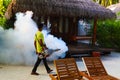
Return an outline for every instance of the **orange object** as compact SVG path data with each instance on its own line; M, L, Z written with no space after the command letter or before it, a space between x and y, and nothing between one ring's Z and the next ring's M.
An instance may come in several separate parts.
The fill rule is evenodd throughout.
M93 57L100 57L100 52L96 51L93 51L92 54Z

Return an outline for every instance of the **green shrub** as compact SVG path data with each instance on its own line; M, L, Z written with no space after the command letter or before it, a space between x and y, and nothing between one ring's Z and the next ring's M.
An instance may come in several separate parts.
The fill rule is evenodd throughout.
M120 39L120 21L111 20L107 20L105 21L98 21L97 30L97 42L100 46L105 47L116 48L120 49L120 41L119 43Z
M0 17L0 26L5 26L6 19L4 17Z
M3 26L1 27L6 28L7 25L6 22L7 21L4 16L6 10L8 5L11 1L12 0L0 0L0 26Z

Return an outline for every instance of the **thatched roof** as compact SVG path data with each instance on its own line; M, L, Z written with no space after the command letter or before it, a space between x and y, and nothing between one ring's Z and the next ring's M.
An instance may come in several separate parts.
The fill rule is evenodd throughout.
M113 5L106 7L116 13L119 12L120 12L120 3L116 3L118 4L113 4Z
M113 5L106 7L116 13L117 17L117 19L119 19L120 21L120 3L116 3L118 4L113 4Z
M114 18L116 16L111 10L107 9L106 8L99 5L100 4L95 3L90 0L12 0L12 1L11 5L13 6L8 5L12 8L9 8L7 11L7 12L9 16L10 12L14 13L22 11L23 12L28 10L32 10L34 13L34 15L39 16L62 16L75 17L79 17L94 18L96 16L101 19L112 18ZM11 9L13 10L10 10Z

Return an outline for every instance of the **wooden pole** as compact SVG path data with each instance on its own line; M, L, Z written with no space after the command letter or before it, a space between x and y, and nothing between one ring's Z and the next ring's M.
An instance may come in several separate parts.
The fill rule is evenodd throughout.
M93 33L92 45L95 45L96 39L97 26L97 15L94 19L94 22Z
M77 26L78 28L77 23L77 18L75 17L74 16L73 21L74 33L73 32L74 36L77 36L78 32L77 33L77 29L78 31Z

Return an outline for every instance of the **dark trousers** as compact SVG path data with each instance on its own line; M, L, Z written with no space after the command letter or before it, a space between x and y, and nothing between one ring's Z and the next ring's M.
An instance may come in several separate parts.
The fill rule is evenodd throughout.
M36 62L32 70L32 72L36 72L37 68L41 62L42 59L47 72L50 70L50 69L47 63L46 58L41 59L38 57Z

